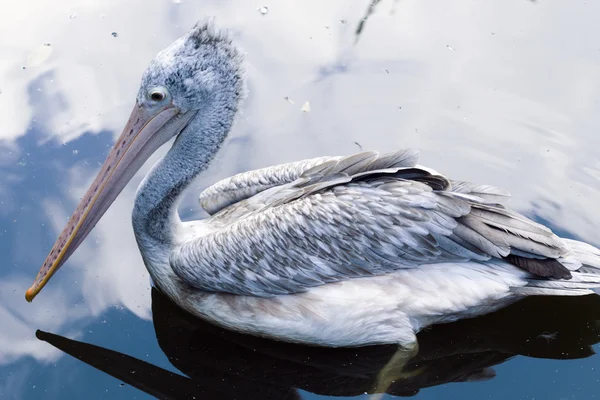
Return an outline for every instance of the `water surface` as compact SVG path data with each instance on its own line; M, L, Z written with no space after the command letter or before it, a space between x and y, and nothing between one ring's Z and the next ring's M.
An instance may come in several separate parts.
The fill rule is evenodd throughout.
M330 396L364 396L390 347L313 354L307 350L233 335L187 319L152 291L132 234L130 214L137 185L164 148L145 165L84 243L32 305L23 297L51 245L103 160L130 111L143 69L155 53L186 32L201 16L215 16L219 25L230 30L247 55L250 94L230 139L213 166L191 188L180 212L186 219L205 216L195 200L200 191L220 178L251 168L322 155L344 155L364 149L387 151L410 146L422 150L422 163L454 178L497 185L513 193L512 207L553 227L559 234L599 245L600 146L600 86L599 3L583 2L383 0L379 1L317 1L258 3L238 1L62 1L37 0L5 5L0 22L0 159L0 247L3 255L0 273L0 397L10 399L56 398L123 399L152 397L131 385L141 385L149 392L178 387L173 397L199 394L205 398L326 398ZM598 340L599 303L595 297L516 304L511 312L424 332L421 359L414 362L414 377L393 389L393 393L423 399L594 399L600 386L593 346ZM125 354L136 359L117 358L109 367L124 365L127 369L108 375L36 338L37 329ZM79 356L93 363L95 352L84 346ZM45 340L64 340L40 333Z

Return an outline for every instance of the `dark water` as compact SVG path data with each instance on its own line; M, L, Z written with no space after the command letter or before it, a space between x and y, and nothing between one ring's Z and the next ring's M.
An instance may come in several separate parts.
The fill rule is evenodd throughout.
M180 312L151 288L131 231L130 214L137 185L163 148L133 180L86 241L32 305L23 297L57 234L97 170L130 110L142 71L154 54L188 29L200 16L215 15L219 24L231 30L247 54L250 95L231 138L212 169L191 188L181 211L185 218L203 217L195 196L213 181L243 170L312 156L348 154L363 149L389 150L406 147L420 148L423 163L455 178L497 185L513 192L512 207L553 227L559 234L599 245L600 146L600 85L599 4L593 2L467 1L319 1L256 3L237 1L98 1L53 3L36 0L25 5L11 4L0 18L0 199L0 399L128 399L154 396L170 398L313 399L340 396L364 398L394 349L386 346L347 350L312 349L250 338L215 329ZM432 328L420 334L420 353L408 366L409 375L389 388L392 394L423 399L594 399L600 387L595 343L600 341L600 296L580 298L530 299L483 318Z

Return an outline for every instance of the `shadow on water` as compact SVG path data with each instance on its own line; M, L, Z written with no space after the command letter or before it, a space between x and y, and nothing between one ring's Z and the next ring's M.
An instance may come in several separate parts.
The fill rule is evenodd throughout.
M152 289L154 327L159 345L174 367L186 375L178 375L124 354L42 331L37 332L38 338L92 366L155 397L163 399L193 398L300 399L297 389L323 395L338 396L356 396L370 391L379 372L397 349L393 345L335 349L302 346L267 340L224 330L199 320L180 309L157 290ZM600 296L590 295L581 297L529 297L491 314L485 316L432 327L418 334L421 352L406 365L407 378L396 382L388 389L388 393L399 396L413 396L424 388L452 382L465 382L486 380L495 377L493 367L517 355L549 359L577 359L594 355L592 345L600 341Z

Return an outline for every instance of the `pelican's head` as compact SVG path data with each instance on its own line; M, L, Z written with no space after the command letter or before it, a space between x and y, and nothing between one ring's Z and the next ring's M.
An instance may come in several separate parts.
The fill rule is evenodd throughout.
M44 262L31 288L27 290L26 299L31 302L52 276L82 242L124 187L151 154L171 138L181 133L192 120L198 118L212 118L208 111L221 108L233 113L237 110L237 105L244 92L242 72L242 56L225 33L218 31L210 21L198 24L189 32L158 54L144 73L134 108L124 129L92 184L84 196Z
M138 105L149 108L171 105L181 111L200 111L208 104L240 98L243 94L242 59L241 53L233 44L227 33L217 30L211 22L197 24L190 32L159 53L151 63L143 75L137 98Z

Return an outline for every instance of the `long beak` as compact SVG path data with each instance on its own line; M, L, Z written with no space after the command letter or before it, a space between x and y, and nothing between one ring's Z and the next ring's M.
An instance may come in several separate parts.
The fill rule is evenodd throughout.
M180 133L195 114L193 111L183 112L171 104L158 108L141 107L137 102L123 131L104 163L98 174L79 204L45 260L33 284L26 292L26 300L31 302L53 275L71 255L83 241L122 190L151 154L172 137Z

